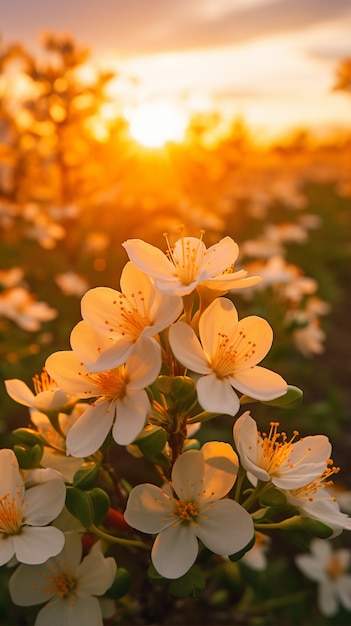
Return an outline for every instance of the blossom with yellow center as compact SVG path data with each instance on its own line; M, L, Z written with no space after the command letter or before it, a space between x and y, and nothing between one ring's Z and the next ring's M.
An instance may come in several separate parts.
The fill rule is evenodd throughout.
M256 485L257 480L266 481L271 481L276 487L287 490L303 487L320 476L324 472L330 461L331 445L327 437L323 435L309 436L296 440L298 434L296 430L291 439L287 438L286 434L278 432L279 423L271 422L269 434L259 434L255 420L251 416L248 410L236 420L233 429L234 440L243 467L247 470L249 480Z
M284 492L288 502L298 509L302 516L318 520L331 528L333 532L332 537L336 537L344 530L351 530L351 518L346 514L341 511L338 503L332 492L327 487L332 487L333 483L332 476L340 471L340 467L333 467L333 461L329 459L323 472L316 478L312 481L298 488L288 490Z
M247 277L247 271L241 270L234 272L234 265L239 253L239 247L229 236L225 237L216 244L207 249L203 241L204 230L200 232L200 238L181 236L171 248L167 234L166 238L168 249L166 255L159 249L139 239L126 240L123 244L131 261L143 272L149 275L154 281L157 288L165 294L184 296L191 293L199 284L203 284L212 289L225 292L231 289L239 289L251 286L260 281L258 276Z
M36 410L44 412L49 411L62 411L73 407L77 399L64 392L50 376L44 368L40 375L36 374L32 379L35 393L33 393L23 380L15 379L11 379L5 380L6 391L11 398L20 404L28 407L32 410Z
M172 579L180 577L188 571L195 561L198 553L198 539L213 552L222 555L233 554L245 548L251 541L254 533L252 518L237 502L225 497L231 489L236 479L238 468L237 456L229 444L216 442L208 442L199 450L190 450L180 455L175 462L172 471L171 483L160 488L152 484L141 484L134 487L130 493L125 513L125 519L129 525L145 533L158 534L153 545L151 556L153 564L158 572L164 577Z
M186 322L178 322L171 326L169 333L169 339L174 354L179 362L188 369L201 375L196 383L199 403L207 411L235 415L240 407L239 399L234 389L253 398L260 400L270 400L286 394L287 385L284 379L278 374L257 365L266 355L271 346L273 337L272 329L266 320L253 315L240 321L234 304L227 298L219 297L211 303L200 317L199 330L200 342L192 328Z
M100 543L96 544L82 560L82 546L80 534L70 532L65 534L65 544L63 549L55 558L51 558L42 565L21 565L16 569L9 582L9 590L13 602L20 606L32 606L38 604L47 603L39 611L34 626L63 626L103 626L103 621L99 598L104 595L112 584L116 573L116 563L112 557L105 558L102 553Z
M70 339L72 348L85 364L86 368L92 371L111 369L125 362L140 337L146 338L151 342L156 335L166 328L178 318L181 313L183 304L180 297L161 294L151 281L152 280L129 261L123 269L120 280L121 292L107 287L99 287L89 290L83 297L81 302L82 320L73 328Z
M80 458L89 456L98 450L112 427L112 435L116 442L122 445L130 444L142 430L151 407L145 387L154 382L161 368L161 358L159 347L155 341L150 342L147 338L141 337L128 357L125 364L110 370L98 372L89 372L73 350L57 352L49 356L46 362L46 368L63 389L82 398L95 398L94 402L86 409L69 430L66 441L67 454Z
M4 448L0 450L0 565L4 565L15 556L19 562L32 564L41 563L59 552L62 548L64 541L63 533L57 528L46 526L60 514L64 506L66 493L65 484L59 475L50 470L41 470L46 477L45 471L50 473L48 481L41 476L43 482L26 489L15 454L12 450Z
M311 541L309 553L300 554L295 557L295 561L298 568L309 578L318 584L317 599L318 607L322 614L328 617L335 615L338 611L341 604L346 610L351 611L351 576L349 573L349 568L351 561L351 553L349 549L345 548L333 549L331 542L316 538Z

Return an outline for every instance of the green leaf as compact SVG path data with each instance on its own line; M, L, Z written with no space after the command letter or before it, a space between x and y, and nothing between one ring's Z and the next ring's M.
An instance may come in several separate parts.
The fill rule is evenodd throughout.
M13 447L14 452L18 461L20 468L25 469L32 469L39 466L40 462L43 452L43 446L40 442L40 444L36 444L32 447L27 446L19 444L15 444Z
M171 392L174 398L182 404L188 402L191 398L192 402L197 396L195 383L190 377L184 376L175 376L171 381Z
M42 446L43 441L41 437L38 432L32 429L26 428L18 428L11 432L21 443L28 446L32 446L36 444L41 444Z
M154 456L160 453L164 448L166 444L167 440L167 435L164 429L157 426L151 425L146 427L145 427L133 443L138 446L142 453L148 458L151 456Z
M94 518L94 512L93 503L87 492L75 487L67 486L66 489L66 505L69 512L77 518L85 528L89 528L93 524Z
M117 570L114 582L107 592L107 596L116 600L121 598L128 593L130 587L131 579L131 575L129 571L122 567L118 567Z
M171 391L171 385L172 379L170 376L160 375L156 380L154 384L157 390L161 393L165 395L170 395Z
M267 490L266 490L260 495L259 499L260 505L268 507L278 507L283 506L286 502L286 497L284 493L278 489L272 486Z
M185 574L181 577L177 579L172 580L169 587L170 592L175 596L181 598L189 596L195 597L204 589L206 582L205 576L201 569L197 565L193 565L191 569Z
M89 489L93 487L99 474L99 465L93 461L84 463L80 469L74 474L73 481L73 486L78 487L82 489Z
M107 493L101 488L96 487L86 493L91 500L93 509L93 520L95 525L101 524L106 517L111 504L110 499Z
M259 401L248 396L244 395L240 398L241 405L250 403L259 402L264 405L271 406L288 409L294 408L300 405L303 398L303 394L302 390L297 387L292 385L287 385L287 391L284 395L274 399L267 401Z

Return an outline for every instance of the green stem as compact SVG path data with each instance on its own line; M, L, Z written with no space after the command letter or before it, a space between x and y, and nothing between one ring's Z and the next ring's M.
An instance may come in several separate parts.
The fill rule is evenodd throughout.
M282 529L286 528L290 529L294 527L295 523L299 521L302 518L298 515L295 515L279 522L255 523L257 522L254 523L255 527L255 529Z
M251 506L258 498L262 493L270 487L270 483L269 481L265 482L261 481L258 481L258 483L256 487L251 493L246 500L240 505L244 507L244 508L248 510Z
M239 467L235 488L235 493L234 497L235 501L239 502L240 498L241 491L242 485L246 475L246 472L241 465Z
M150 550L150 546L141 541L137 540L131 540L118 537L111 535L100 529L94 525L91 525L89 530L98 536L107 541L120 544L131 547L135 547L143 549L148 551Z

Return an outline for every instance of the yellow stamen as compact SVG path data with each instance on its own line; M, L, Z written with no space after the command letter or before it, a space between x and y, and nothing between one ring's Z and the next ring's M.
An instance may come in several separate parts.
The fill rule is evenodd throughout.
M322 475L307 485L293 490L291 492L295 497L307 499L312 502L314 499L314 495L320 490L333 485L333 480L330 480L330 477L340 471L340 467L331 466L326 468ZM326 499L336 502L336 497L327 497ZM326 463L330 466L334 462L329 458Z
M54 380L50 376L47 371L43 368L41 374L36 374L32 379L36 395L44 391L47 391L53 388L56 388L57 386Z
M116 332L122 336L127 335L133 340L136 340L144 329L148 326L152 325L153 321L150 319L145 302L145 298L141 290L131 294L129 299L124 293L119 293L118 298L113 300L113 304L119 307L119 314L115 320L106 319L105 324L111 333Z
M289 460L289 456L292 451L293 446L293 442L298 435L298 431L294 431L293 435L289 441L287 439L286 432L279 433L277 430L280 422L271 422L269 434L262 433L262 439L258 439L261 444L261 455L259 461L259 465L271 475L277 472L283 463ZM303 458L310 452L309 448ZM302 458L298 461L301 462ZM281 441L277 441L281 438Z
M333 580L335 580L344 572L344 568L340 561L340 560L336 554L333 554L331 557L327 567L326 570L327 575Z
M0 499L0 533L8 535L15 535L19 533L23 525L23 516L22 511L23 499L21 496L23 490L19 488L16 497L11 498L9 493L4 494Z
M212 358L209 358L211 368L216 374L219 379L222 379L233 374L239 363L242 368L244 363L254 355L256 350L256 344L251 341L246 341L246 336L241 329L235 337L231 337L224 333L218 333L217 348Z
M183 236L184 226L181 226L177 228L179 234L181 234L181 250L175 253L174 247L171 247L167 232L164 235L167 245L167 249L166 253L168 257L173 264L175 268L174 276L178 278L181 283L186 286L196 280L203 262L205 252L200 253L200 249L205 231L203 230L200 231L200 236L195 247L191 247L191 243L189 238Z
M67 564L65 564L64 569L54 566L50 568L49 573L45 576L48 583L44 590L49 596L55 595L61 598L66 598L74 593L77 586L77 580L70 571L70 566Z

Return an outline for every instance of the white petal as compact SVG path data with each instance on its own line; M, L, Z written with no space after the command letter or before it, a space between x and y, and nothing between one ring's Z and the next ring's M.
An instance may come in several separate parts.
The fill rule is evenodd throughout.
M17 459L13 450L6 448L0 449L0 494L1 498L5 494L9 493L11 498L16 496L16 499L22 497L24 491L23 480L20 473Z
M321 584L318 588L318 598L317 600L318 606L322 614L326 616L331 616L337 613L338 609L338 605L333 586L330 582L325 580Z
M194 530L193 524L186 524L182 523L164 530L157 536L152 549L151 555L154 566L159 573L166 578L172 579L179 578L189 570L195 561L198 553L198 542Z
M57 626L64 624L68 626L91 626L103 626L102 613L100 603L98 599L90 596L91 597L77 598L76 597L74 602L69 602L68 611L68 621L63 621L58 623ZM50 623L46 621L46 625Z
M60 514L65 503L66 491L65 483L61 480L50 480L26 490L24 500L23 511L26 523L35 526L44 526L49 523Z
M134 440L144 427L148 413L151 408L148 396L145 390L136 391L128 390L126 394L121 400L117 400L117 409L115 422L113 426L112 433L114 440L121 445L128 445Z
M112 585L117 568L115 560L110 556L107 560L100 552L90 552L83 560L77 569L75 574L78 580L77 593L79 595L92 595L99 596L104 594L110 587Z
M171 326L169 332L169 339L173 352L175 356L181 364L193 371L202 374L207 374L211 372L208 362L199 341L191 327L187 324L183 322L178 322Z
M209 305L200 318L199 325L199 332L203 348L206 354L213 357L217 350L218 345L219 335L223 334L230 337L236 330L236 326L238 322L238 316L237 311L233 303L227 298L220 297L216 299Z
M235 501L228 499L223 499L204 507L201 517L197 520L199 524L196 528L196 533L199 539L212 551L217 554L224 555L234 554L247 546L252 539L254 534L253 522L251 517L248 512Z
M139 239L131 239L124 242L122 245L125 249L131 261L143 272L155 278L170 278L175 274L174 269L174 265L167 259L166 255L157 248Z
M173 499L156 485L148 484L140 484L133 488L129 495L124 516L128 524L134 528L143 532L153 534L157 533L174 523L174 517L170 516L174 508Z
M324 570L321 566L321 562L314 556L310 554L299 554L295 556L295 561L299 569L309 578L317 582L320 582L326 578L326 574Z
M13 537L4 534L0 542L0 566L4 565L10 561L14 555L15 551L14 543L13 541Z
M257 316L249 316L238 321L237 334L237 353L236 360L237 362L236 369L246 369L260 362L267 354L271 347L273 340L273 332L271 327L266 320Z
M231 445L227 443L211 441L204 444L201 449L205 462L204 478L203 482L206 492L202 501L206 498L213 500L219 499L227 495L234 483L238 472L238 458Z
M228 379L220 379L213 373L209 374L209 375L201 377L197 382L198 401L205 411L228 414L234 416L238 411L240 407L239 400Z
M88 408L69 430L66 441L67 454L80 458L88 456L97 451L103 443L107 436L112 426L115 415L115 405L107 402L100 402Z
M20 535L13 536L16 557L18 561L28 564L36 564L43 563L53 556L57 555L62 549L65 541L64 534L58 529L52 526L38 527L24 526Z
M236 371L230 378L231 384L240 392L258 400L270 400L281 396L285 394L287 390L287 383L280 375L265 368L259 366L255 366L244 370Z
M18 566L12 575L9 581L9 591L13 602L19 606L31 606L47 602L54 594L54 589L51 594L48 589L46 576L48 573L48 567L51 561L38 565L26 565L22 564Z
M162 360L160 347L156 340L141 336L135 344L133 349L126 362L126 372L128 381L128 388L133 389L142 389L153 383L160 371L162 364Z
M212 277L223 272L235 262L239 253L239 247L233 239L228 236L226 236L217 243L207 249L206 254L205 266L208 272Z
M6 390L9 396L18 403L29 407L34 405L35 396L29 388L22 380L16 379L11 379L9 380L4 380L5 384Z
M344 575L340 577L337 583L337 590L340 600L342 604L347 610L351 611L351 577L348 575Z
M90 323L88 321L82 320L73 327L70 336L70 343L73 350L84 363L95 362L101 352L106 350L113 345L111 339L101 332L97 332L96 328Z
M73 351L60 351L52 354L48 357L45 363L45 368L51 377L55 380L58 385L68 393L82 397L92 397L100 395L99 386L86 377L87 373L81 361Z
M177 458L172 470L172 484L175 492L180 499L191 500L196 498L198 493L202 491L205 485L203 483L205 467L204 457L201 451L195 450L191 450L184 453Z

